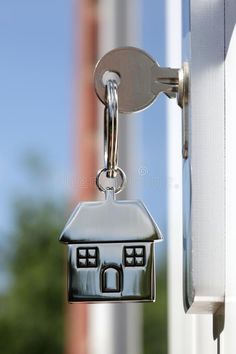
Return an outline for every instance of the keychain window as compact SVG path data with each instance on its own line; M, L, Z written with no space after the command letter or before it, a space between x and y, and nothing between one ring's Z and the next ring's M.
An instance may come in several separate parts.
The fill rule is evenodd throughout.
M91 267L97 267L98 261L98 252L97 248L93 247L95 248L77 248L77 266L78 268Z
M136 247L128 246L129 247L124 247L124 260L125 266L144 266L145 264L145 247L141 246Z

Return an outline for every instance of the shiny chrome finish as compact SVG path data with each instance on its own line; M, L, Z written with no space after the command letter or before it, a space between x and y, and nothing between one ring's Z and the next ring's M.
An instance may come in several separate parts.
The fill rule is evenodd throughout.
M191 205L192 193L191 186L192 188L191 173L192 175L191 169L191 165L190 158L186 159L183 159L183 186L184 184L183 193L183 279L184 277L183 285L184 307L186 312L192 304L192 300L194 297L194 290L192 286L192 276L191 272L192 264L192 260L191 247L192 249L191 240L192 240L191 235Z
M121 192L124 188L126 184L127 181L126 176L123 170L119 167L117 167L115 171L116 172L116 176L114 177L112 177L114 184L115 182L116 177L120 176L120 184L115 186L108 186L104 187L100 180L100 178L102 175L103 174L107 174L108 170L105 168L102 169L98 171L96 178L96 184L98 188L101 192L105 192L110 189L114 189L114 193L117 194Z
M107 243L99 243L99 247L98 263L97 267L87 267L79 268L77 265L77 255L78 245L70 244L68 246L68 302L86 302L109 301L115 302L118 301L155 301L155 271L154 266L155 262L154 257L154 246L152 242L141 243L137 242L127 243L127 246L131 246L143 247L145 251L145 262L143 266L125 266L124 261L124 243L120 242L116 243L109 242ZM91 247L91 243L85 244L82 247L87 248Z
M183 66L179 71L179 86L177 98L179 106L182 108L182 155L184 159L187 159L189 155L189 128L190 130L189 123L189 66L187 62L183 62Z
M105 98L104 121L104 164L107 171L107 177L115 177L117 172L118 164L118 101L117 88L117 84L115 80L110 80L106 83Z
M109 53L98 63L95 73L95 84L98 95L105 105L104 118L104 159L105 167L98 172L96 182L98 189L105 193L106 201L84 202L79 204L66 225L59 240L68 245L68 302L132 301L131 302L155 301L155 255L154 242L162 240L162 234L141 201L115 201L115 194L122 190L126 181L125 173L118 166L118 110L122 112L133 112L144 108L152 102L160 92L166 93L170 98L178 92L179 74L177 69L160 68L156 62L144 52L136 48L127 47L114 50ZM103 173L107 177L106 186L102 179ZM118 186L116 177L121 178ZM119 89L119 109L118 108L118 93Z
M109 72L114 72L120 77L120 83L118 88L119 104L119 111L122 113L130 113L139 111L147 107L153 102L156 96L151 90L152 82L152 68L156 65L155 60L148 55L143 51L137 48L131 47L124 47L122 48L117 48L105 54L97 64L95 69L94 80L95 90L99 99L105 104L105 87L103 78Z
M95 69L94 78L95 89L98 97L105 105L106 101L106 89L104 83L104 78L114 72L114 77L119 77L119 85L118 89L119 101L119 111L122 113L133 113L144 109L150 105L161 92L165 93L169 98L178 97L178 103L182 108L188 94L187 89L187 84L185 88L185 76L187 73L185 69L175 69L162 67L148 54L139 48L131 47L124 47L122 48L117 48L105 54L98 63Z
M145 207L140 201L115 201L114 190L106 190L106 201L80 203L74 212L61 235L60 240L68 245L68 302L85 302L124 301L139 302L155 300L155 267L154 242L162 240L162 234Z
M100 191L105 192L109 189L114 189L114 193L118 193L122 191L126 184L126 176L124 172L118 165L118 107L117 82L113 79L109 79L106 83L105 97L104 120L104 163L105 167L98 171L96 178L96 185ZM103 174L108 178L112 180L113 185L109 185L104 186L100 179ZM120 182L116 182L119 180L115 177L120 177Z

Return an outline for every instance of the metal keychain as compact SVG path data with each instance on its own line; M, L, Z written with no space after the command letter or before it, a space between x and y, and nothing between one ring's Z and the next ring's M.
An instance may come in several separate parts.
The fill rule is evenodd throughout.
M155 241L162 240L161 232L150 215L143 203L137 200L116 200L115 195L123 190L127 181L124 171L118 165L118 84L116 80L109 80L105 83L104 136L104 168L97 172L96 182L98 189L105 193L105 200L79 203L66 225L60 237L60 241L67 244L68 248L68 302L116 302L125 301L134 302L155 301L155 267Z

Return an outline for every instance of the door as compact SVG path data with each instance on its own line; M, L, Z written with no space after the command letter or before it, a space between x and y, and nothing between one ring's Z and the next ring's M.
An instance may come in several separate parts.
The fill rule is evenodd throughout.
M182 2L182 19L181 17L180 2L167 1L167 65L178 67L184 59L190 63L190 97L187 109L189 117L189 158L182 161L180 154L182 142L181 135L175 133L180 131L180 111L173 102L168 103L169 161L168 178L181 186L183 177L183 226L181 222L181 211L182 191L169 186L169 242L168 253L169 275L169 353L179 354L194 353L198 354L235 353L236 345L235 337L236 317L235 297L236 293L236 263L233 250L236 249L234 216L236 212L235 203L236 198L234 154L236 150L235 139L236 127L234 118L236 113L235 100L233 95L236 72L235 63L236 36L235 31L236 5L232 0L194 0ZM182 258L184 258L184 271L182 274ZM182 242L182 225L184 233L184 242ZM180 28L183 23L183 32ZM182 174L182 162L184 166Z

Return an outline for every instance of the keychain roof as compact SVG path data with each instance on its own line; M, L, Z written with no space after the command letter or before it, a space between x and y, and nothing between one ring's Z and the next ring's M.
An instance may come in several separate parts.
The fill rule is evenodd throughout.
M114 200L114 191L108 190L106 193L106 201L86 202L80 203L75 210L65 227L59 239L60 241L65 243L96 242L107 242L108 239L113 242L118 241L153 241L162 240L162 234L144 205L141 201L123 200Z

